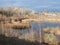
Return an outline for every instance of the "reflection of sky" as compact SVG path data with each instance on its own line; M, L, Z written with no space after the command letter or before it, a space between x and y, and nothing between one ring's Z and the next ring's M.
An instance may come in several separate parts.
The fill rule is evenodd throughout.
M60 11L60 0L0 0L0 7L7 6L11 6L24 7L33 9L37 11L41 11L45 9L48 9L50 11Z

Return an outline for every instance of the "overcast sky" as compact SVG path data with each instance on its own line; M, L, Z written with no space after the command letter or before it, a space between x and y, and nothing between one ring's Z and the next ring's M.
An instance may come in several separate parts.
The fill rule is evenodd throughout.
M60 11L60 0L0 0L0 7L8 6L12 6L23 7L30 8L37 11L49 10L50 11Z

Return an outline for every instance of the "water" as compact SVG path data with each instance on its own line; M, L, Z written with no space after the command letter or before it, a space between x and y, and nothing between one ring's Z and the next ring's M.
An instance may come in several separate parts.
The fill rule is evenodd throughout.
M31 28L27 29L19 29L15 30L21 33L24 34L31 32L32 30L36 32L39 32L40 28L39 25L41 25L37 23L39 22L31 22L33 23L29 23L31 24Z
M60 27L60 23L56 22L58 23L54 22L42 22L42 27L46 28L49 27Z
M23 34L26 34L32 31L32 30L41 35L39 36L41 36L44 34L43 29L43 28L52 27L60 27L60 23L50 22L32 22L31 24L31 28L27 29L23 29L15 30ZM57 39L60 40L60 36L56 35Z
M31 28L28 29L17 29L16 31L20 32L20 33L23 33L23 34L29 33L31 31L31 28L33 29L33 31L39 32L39 30L41 30L42 28L47 28L47 27L60 27L60 23L55 23L55 22L40 22L40 23L39 22L33 22L31 23ZM41 29L40 28L41 28Z

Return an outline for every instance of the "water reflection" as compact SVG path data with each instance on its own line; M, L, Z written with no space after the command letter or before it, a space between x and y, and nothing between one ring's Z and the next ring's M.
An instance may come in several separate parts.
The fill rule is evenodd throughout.
M28 33L32 32L32 31L37 33L39 37L40 36L43 36L44 35L43 28L52 27L60 27L60 23L57 23L53 22L55 23L51 22L32 22L31 24L31 28L27 29L19 29L15 31L22 33L23 35ZM60 36L56 35L54 36L56 36L58 40L60 40Z
M34 31L39 32L39 30L41 30L42 28L47 28L47 27L60 27L60 23L55 23L55 22L41 22L41 23L38 23L38 22L33 22L31 23L31 28L28 29L17 29L16 31L26 34L25 33L29 33L31 31L31 28L34 30ZM40 29L41 28L41 29Z

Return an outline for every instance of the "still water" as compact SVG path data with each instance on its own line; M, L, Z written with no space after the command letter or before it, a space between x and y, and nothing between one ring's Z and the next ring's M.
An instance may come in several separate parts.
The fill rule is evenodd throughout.
M38 32L40 32L38 31L44 29L42 28L53 27L60 27L60 23L50 22L32 22L31 24L30 22L31 28L27 29L19 29L15 31L18 31L24 34L27 33L28 33L32 30Z
M44 34L43 29L43 28L52 27L60 27L60 23L52 22L33 22L29 25L31 25L31 28L27 29L21 29L15 30L23 34L25 34L31 32L32 30L42 35ZM58 40L60 40L60 36L57 36Z

